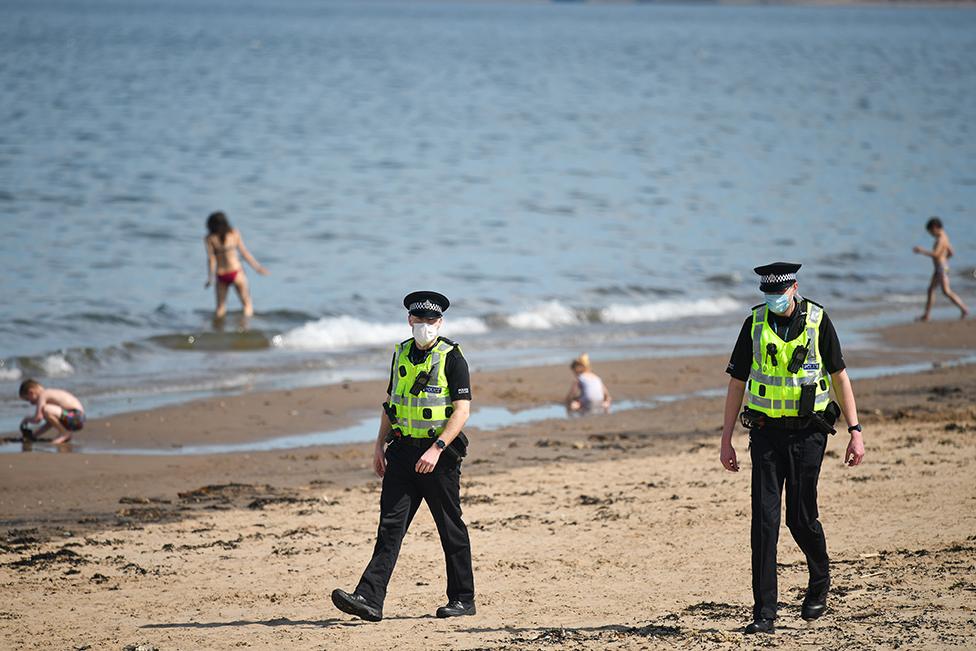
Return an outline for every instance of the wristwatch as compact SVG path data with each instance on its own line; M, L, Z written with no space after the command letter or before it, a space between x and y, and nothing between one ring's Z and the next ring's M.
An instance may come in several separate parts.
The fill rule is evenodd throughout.
M861 426L860 424L856 424L847 428L849 433L853 433L854 431L861 432L863 431Z
M446 446L446 444L442 439L438 439L434 441L434 445L440 450L444 450Z

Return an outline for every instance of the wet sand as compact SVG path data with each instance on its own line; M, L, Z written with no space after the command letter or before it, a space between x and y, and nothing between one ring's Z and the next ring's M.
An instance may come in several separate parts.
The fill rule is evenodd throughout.
M976 352L976 318L940 321L927 323L919 322L907 323L889 327L880 331L881 339L893 345L906 348L919 346L928 349L968 349L972 352Z
M0 554L0 648L116 648L143 643L162 649L254 647L305 648L555 648L740 647L750 608L747 437L738 431L735 441L744 472L727 474L717 461L722 398L694 399L581 420L553 420L488 432L471 431L474 443L461 480L475 557L479 615L446 622L429 616L443 601L443 563L430 515L422 508L407 538L380 625L352 621L332 608L327 596L333 587L353 588L372 548L379 483L368 468L369 445L325 446L294 451L190 457L136 457L76 454L23 454L2 456ZM796 616L806 570L784 526L781 537L781 630L764 645L953 648L969 645L973 636L973 568L976 563L976 407L976 367L968 365L855 382L868 451L865 465L851 470L840 463L847 437L840 434L830 440L821 486L822 516L833 561L834 585L830 614L812 627ZM618 399L725 385L724 358L705 357L599 365ZM266 411L287 422L294 400L344 415L371 408L378 382L240 398L241 418ZM570 379L566 369L523 369L478 376L476 400L526 406L561 398ZM908 326L912 346L929 347L928 338L949 338L952 350L973 350L972 330L935 323ZM165 409L122 417L155 423ZM189 426L205 422L187 418L185 441L201 435ZM185 409L215 410L215 399Z

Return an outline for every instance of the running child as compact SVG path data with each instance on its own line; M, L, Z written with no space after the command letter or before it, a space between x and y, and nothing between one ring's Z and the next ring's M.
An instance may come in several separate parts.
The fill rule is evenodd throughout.
M934 271L929 285L925 310L919 320L928 321L935 298L935 289L940 286L943 292L961 311L961 318L965 318L968 314L968 309L959 296L950 290L948 259L954 255L954 251L940 218L932 217L925 225L926 230L936 239L931 252L920 246L913 247L913 253L925 255L933 259Z

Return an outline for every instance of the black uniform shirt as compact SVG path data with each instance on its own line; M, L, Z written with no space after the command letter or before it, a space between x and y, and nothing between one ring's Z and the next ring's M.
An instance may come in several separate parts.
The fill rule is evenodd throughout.
M466 360L455 343L445 338L438 338L456 346L446 355L444 368L450 394L452 401L472 399L471 393L469 369ZM409 360L415 364L421 364L435 347L425 350L420 349L414 341L409 353ZM395 351L391 366L391 375L386 394L391 395L393 391L393 374L396 370L397 357Z
M726 371L731 377L744 381L748 380L753 359L752 340L752 314L745 320L734 348ZM825 371L829 374L834 374L846 368L842 353L841 346L835 330L825 310L819 331L818 346ZM785 341L793 340L801 334L804 328L807 311L806 300L802 300L799 307L788 317L780 316L770 311L770 324L776 333Z

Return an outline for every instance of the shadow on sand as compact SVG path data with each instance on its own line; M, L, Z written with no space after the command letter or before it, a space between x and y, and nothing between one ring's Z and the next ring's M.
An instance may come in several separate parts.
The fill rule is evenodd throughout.
M264 626L271 627L288 626L322 628L354 624L359 623L332 618L319 620L292 620L288 618L275 618L267 620L240 620L220 622L182 622L147 624L139 627L143 629L195 628L201 629L229 627L252 626Z
M358 626L371 624L367 622L353 619L345 619L331 618L319 620L293 620L283 617L266 620L240 620L221 622L182 622L147 624L139 628L146 629L192 628L201 629L229 627L256 626L278 627L282 626L320 628L325 628L341 626ZM384 620L414 620L431 619L432 615L423 615L421 616L397 616L385 617Z
M614 624L586 627L473 627L459 630L468 633L507 633L513 636L511 642L528 643L564 644L576 641L599 639L603 635L609 633L618 636L624 635L640 637L684 637L687 632L677 626L650 623L642 626L633 626Z

